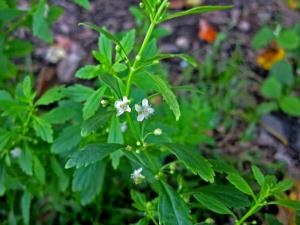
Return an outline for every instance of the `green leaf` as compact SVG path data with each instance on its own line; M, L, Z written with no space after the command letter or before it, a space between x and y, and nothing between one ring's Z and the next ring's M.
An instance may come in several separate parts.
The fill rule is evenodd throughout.
M123 52L124 53L126 52L124 47L120 41L115 37L114 36L114 35L110 33L104 28L102 28L90 23L79 23L79 25L82 25L94 30L105 35L105 36L116 44L120 46L120 48Z
M234 6L229 5L227 6L201 6L195 7L191 9L185 11L181 11L176 13L171 14L160 20L159 19L159 23L169 20L179 17L195 14L199 14L207 12L214 11L225 10L230 9Z
M34 173L37 178L40 182L41 184L45 184L45 171L44 167L38 158L39 157L34 156L33 159L33 167Z
M42 119L43 119L52 124L60 124L64 123L69 120L73 119L77 112L76 113L76 109L72 108L69 104L59 104L61 105L49 111L42 115Z
M297 30L288 30L281 32L277 39L278 42L280 46L286 49L290 50L294 50L298 48L300 43L300 41L299 34L295 31Z
M65 173L65 171L59 163L54 157L51 157L51 168L54 173L55 174L58 181L58 186L60 191L64 192L67 188L69 184L69 178Z
M5 192L5 182L7 174L6 165L3 159L0 159L0 196L2 196Z
M160 60L172 58L179 58L189 63L194 67L197 67L198 65L198 63L196 59L191 56L184 54L161 54L142 62L142 66L152 65L156 62L154 61Z
M23 172L26 173L26 174L31 176L33 174L32 171L32 154L30 150L26 149L27 150L23 150L22 149L21 154L18 158L18 163Z
M18 39L12 39L7 42L4 48L4 51L5 55L12 57L18 57L25 56L31 53L33 49L33 45L29 42L24 40Z
M32 22L33 30L33 34L42 40L47 42L50 43L53 41L53 37L47 21L45 16L47 13L46 11L48 6L46 2L46 0L40 0L36 11L34 12L33 19L33 24Z
M141 219L136 223L130 225L149 225L149 219L147 217L145 217Z
M113 116L111 120L111 125L109 131L108 139L108 143L124 144L124 140L123 135L121 129L121 125L118 118L115 116ZM120 159L124 153L120 150L117 151L110 154L110 158L112 159L112 165L114 169L117 169L119 165Z
M140 211L142 211L146 212L147 210L147 205L146 205L147 203L145 194L143 194L139 192L132 189L131 188L131 192L130 190L131 197L134 202L132 205L132 206Z
M45 93L41 98L39 98L35 104L36 105L38 106L43 105L48 105L57 101L61 100L64 96L64 91L63 93L64 87L65 86L60 86L52 88Z
M257 32L253 38L251 43L252 47L256 49L260 49L266 47L275 37L273 31L268 27L264 27L258 32Z
M194 173L199 175L203 180L213 183L214 179L214 172L212 168L212 166L207 159L203 158L198 152L185 146L181 145L173 144L169 143L167 144L163 144L174 154L175 154L178 159L179 160L189 169Z
M39 137L43 140L49 143L52 143L53 141L53 132L51 124L46 121L43 119L36 116L33 116L33 127L37 136Z
M125 53L128 56L133 49L134 48L135 40L135 35L136 31L133 29L132 29L125 34L120 42L122 44L123 48L124 51L118 52L117 51L116 57L116 61L118 62L123 58L124 58Z
M292 180L288 179L278 182L272 190L273 193L281 193L286 191L292 188L294 184L294 182Z
M271 203L271 204L278 205L294 209L298 211L299 209L300 211L300 201L290 200L283 199L280 199L276 200L277 201Z
M123 95L124 97L125 89L123 82L119 78L106 73L100 76L101 81L106 84L117 97L121 98Z
M22 90L24 95L27 99L31 99L32 93L32 84L30 76L26 76L23 81L22 84Z
M75 3L81 6L87 10L91 9L90 8L89 0L73 0Z
M0 21L9 21L14 19L25 12L22 11L17 9L8 8L4 8L2 9L1 7L0 12Z
M11 137L11 133L7 132L0 132L0 152L3 150L9 141Z
M80 126L78 125L74 125L67 127L60 133L58 137L54 142L51 148L51 152L53 153L60 154L67 152L71 150L79 144L82 138L81 139Z
M84 166L85 167L91 164L93 164L103 159L109 155L110 154L122 148L124 146L117 144L91 144L86 146L78 152L75 152L67 162L65 166L66 169L74 167L79 168Z
M84 86L79 84L76 84L67 88L65 88L64 93L65 91L64 95L74 101L79 102L86 101L88 98L94 91L92 88Z
M150 74L148 74L152 79L154 81L159 92L163 97L165 101L166 101L170 108L173 112L177 121L179 120L181 114L178 102L175 95L171 90L167 84L163 79L158 76Z
M83 109L83 119L86 120L93 116L96 113L100 106L101 98L105 92L106 91L106 87L102 87L97 90L91 95L90 96L85 103Z
M98 42L101 58L103 58L102 63L111 65L112 63L112 57L113 47L113 43L108 37L104 35L100 35L99 38Z
M89 80L94 78L98 76L99 74L100 76L100 68L101 67L92 65L89 65L85 66L81 68L76 72L75 76L78 78L83 79L87 79Z
M275 99L280 97L282 92L282 88L281 83L279 83L275 78L269 77L271 78L266 79L263 83L261 87L261 92L264 97L269 98L275 98Z
M280 100L279 104L281 109L286 113L289 115L298 117L299 115L300 117L300 99L298 97L294 96L286 96L281 99Z
M250 202L247 196L242 193L235 188L231 186L219 185L209 185L202 187L198 190L205 194L214 196L216 198L228 207L231 208L242 208L249 207L251 203ZM198 191L194 192L197 193L197 192Z
M162 181L161 182L162 190L161 190L159 198L158 207L159 219L162 225L191 225L194 223L192 223L190 214L189 209L186 204L178 194L175 190L166 183Z
M263 174L259 168L257 166L253 165L252 166L251 168L254 176L259 185L262 186L264 183L265 179Z
M221 214L226 214L233 215L233 212L221 201L216 198L212 195L205 193L198 192L197 194L194 194L194 197L206 208L216 213Z
M21 200L21 204L22 218L25 225L28 225L30 220L30 208L32 199L32 195L28 192L26 190L22 196Z
M285 85L292 85L294 81L293 70L293 69L290 63L284 60L285 61L280 61L276 63L271 67L270 74L271 77L275 78L281 83Z
M81 129L81 136L84 137L88 136L88 135L93 133L103 126L108 122L110 117L111 117L111 113L109 112L104 112L100 111L89 119L83 122Z
M105 177L106 163L103 161L97 161L99 162L93 164L86 167L82 167L80 168L75 170L73 177L72 186L72 190L76 192L80 192L80 199L82 204L85 205L91 202L101 191L103 187L104 177Z
M255 196L251 188L244 178L243 178L238 174L233 173L231 174L230 174L226 177L228 181L232 184L239 190L244 193L248 195Z

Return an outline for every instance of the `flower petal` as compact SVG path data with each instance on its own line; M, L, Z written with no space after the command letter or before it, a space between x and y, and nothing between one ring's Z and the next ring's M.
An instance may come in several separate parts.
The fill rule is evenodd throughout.
M139 114L137 118L137 121L141 122L142 121L145 119L145 115L143 114Z
M146 107L149 106L149 103L147 99L143 99L142 102L142 106Z
M142 107L140 105L136 104L135 105L135 110L138 112L142 111Z

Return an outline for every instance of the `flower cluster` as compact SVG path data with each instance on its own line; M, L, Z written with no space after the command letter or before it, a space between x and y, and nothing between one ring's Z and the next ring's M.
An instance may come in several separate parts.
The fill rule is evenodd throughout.
M142 172L143 168L139 168L139 169L134 170L132 174L131 175L131 179L133 179L135 184L137 185L141 183L144 178L145 180L145 176L142 175Z
M135 106L135 110L138 112L137 121L141 122L145 119L149 118L150 115L154 113L154 110L149 103L150 102L146 99L143 99L141 105L136 104ZM117 116L119 116L126 112L131 112L130 103L129 99L125 96L123 98L115 102L115 104L114 104L117 111Z

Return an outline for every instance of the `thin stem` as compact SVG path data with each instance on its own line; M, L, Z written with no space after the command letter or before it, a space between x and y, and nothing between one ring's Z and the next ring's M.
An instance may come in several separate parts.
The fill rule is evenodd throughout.
M126 96L129 96L130 92L131 85L132 79L133 76L136 69L137 63L138 65L139 60L143 53L149 41L156 24L155 22L151 22L150 26L145 37L141 47L138 53L130 70L127 82L126 89Z
M255 213L258 208L262 206L261 205L259 202L256 202L243 217L234 224L237 225L242 225L251 215Z
M130 70L126 86L126 96L129 96L131 87L132 79L133 76L136 71L137 66L139 62L140 61L144 51L150 40L152 34L159 18L161 15L167 3L167 0L164 0L161 4L158 10L153 19L151 19L151 22L145 37L143 42L137 55L134 60L134 62Z

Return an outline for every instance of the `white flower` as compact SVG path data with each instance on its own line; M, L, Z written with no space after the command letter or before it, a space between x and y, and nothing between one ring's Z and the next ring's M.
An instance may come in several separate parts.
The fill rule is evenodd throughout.
M141 183L144 178L145 180L145 176L144 176L140 173L142 173L143 168L141 168L134 170L134 171L131 175L131 179L133 179L135 184L137 185Z
M120 129L121 127L121 132L124 132L122 133L126 132L127 128L128 130L127 122L123 122L122 124L121 122Z
M22 152L22 150L18 147L14 148L14 149L10 151L10 153L13 158L17 158L21 156Z
M123 114L123 113L127 111L127 112L131 112L131 109L129 105L130 102L126 96L124 96L123 99L121 99L115 102L115 105L114 103L116 110L117 108L117 116L119 116Z
M155 129L153 133L155 134L153 135L160 136L162 134L162 130L160 128L156 128L158 129Z
M137 121L141 122L142 121L145 119L147 119L150 115L154 113L154 109L150 106L148 101L147 99L143 99L142 101L142 105L137 105L136 103L135 108L135 109L138 113Z

